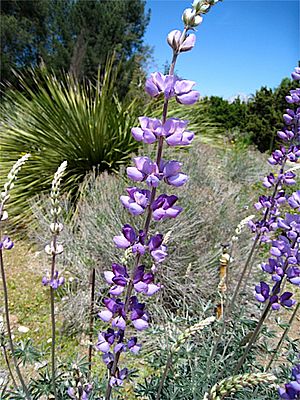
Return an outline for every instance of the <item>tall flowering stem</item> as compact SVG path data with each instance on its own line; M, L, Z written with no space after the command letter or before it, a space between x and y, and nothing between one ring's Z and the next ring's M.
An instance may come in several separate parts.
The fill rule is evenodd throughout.
M11 329L9 309L7 284L5 271L3 257L3 250L11 250L14 244L9 237L2 237L2 225L4 221L8 219L8 213L5 208L6 204L10 197L10 191L14 188L14 183L20 170L30 156L30 154L26 154L18 160L14 165L10 171L8 175L7 180L4 186L4 191L0 195L0 265L4 299L4 303L6 326L8 336L8 340L9 346L12 356L15 369L23 390L27 399L31 399L30 394L19 367L15 352ZM14 381L13 375L11 374L13 381Z
M298 168L291 168L285 171L284 168L287 163L297 163L300 158L300 88L291 91L286 98L287 103L297 105L295 110L287 109L283 117L286 125L283 130L278 132L278 137L285 142L288 146L281 146L279 150L275 150L269 160L270 165L280 165L280 170L278 175L269 174L263 181L265 187L269 188L274 187L273 196L261 196L255 205L255 209L269 211L270 217L268 221L264 218L262 222L250 222L250 228L255 232L259 232L263 242L269 244L271 257L261 265L262 270L271 276L273 287L262 280L255 288L255 296L258 301L266 304L261 316L245 350L236 367L236 372L240 369L259 334L261 327L272 310L277 310L281 307L292 308L296 302L293 298L293 292L283 292L286 281L295 286L300 286L300 201L300 190L296 191L290 196L286 195L284 188L287 185L293 185L297 182L295 172ZM280 207L283 203L291 208L290 212L281 217ZM300 69L296 68L291 77L295 80L300 80Z
M52 240L50 244L46 245L45 251L51 258L51 266L50 275L43 277L42 282L44 286L49 286L50 296L51 324L52 333L51 342L51 358L52 380L52 388L55 399L57 399L56 384L55 380L56 370L56 358L55 354L56 342L56 332L55 309L55 290L64 283L64 279L56 269L56 261L57 255L63 253L63 246L57 240L60 233L63 229L63 225L59 221L59 216L61 213L61 208L59 204L59 200L60 186L62 178L67 166L67 162L65 160L59 167L54 176L52 183L52 187L50 195L51 203L51 209L52 221L50 225L50 229L52 236Z
M103 353L103 359L109 369L109 379L106 390L105 400L109 400L113 386L120 386L128 375L127 368L119 370L119 361L122 352L129 351L136 354L142 346L137 341L137 337L126 338L126 328L131 323L137 331L141 331L147 328L149 324L149 317L144 303L139 302L139 295L151 296L161 289L160 283L155 283L155 273L159 265L167 256L167 247L162 234L150 235L150 227L152 220L159 221L169 218L176 218L183 209L175 204L179 198L174 195L161 194L157 196L157 188L163 182L170 186L179 187L184 185L189 177L180 171L182 164L175 160L163 160L163 148L165 144L169 146L183 146L190 145L194 137L194 133L186 129L188 122L174 118L167 118L169 101L173 96L179 104L193 105L199 98L199 93L193 89L195 82L178 78L173 74L179 53L191 50L194 46L196 37L193 33L187 34L202 22L202 14L206 13L216 1L203 1L195 1L192 9L185 10L182 17L184 24L184 31L175 30L169 33L167 40L173 51L172 60L168 76L157 72L153 73L146 83L145 88L147 93L154 98L163 97L164 101L161 120L144 116L139 118L140 126L132 128L132 135L136 140L149 144L157 143L157 150L155 162L145 156L134 158L134 166L126 168L128 177L135 182L145 182L149 189L141 189L135 186L127 189L127 194L119 197L123 205L134 217L146 213L145 221L142 228L137 232L128 224L123 226L121 235L113 237L115 244L118 248L126 250L126 255L133 255L133 267L130 274L127 270L128 258L123 259L122 264L113 263L111 271L104 271L105 280L111 285L108 297L103 299L105 308L100 311L98 315L104 322L111 322L111 327L104 332L100 332L96 348ZM140 261L147 255L146 261L150 258L154 263L149 271ZM124 294L124 302L119 296Z

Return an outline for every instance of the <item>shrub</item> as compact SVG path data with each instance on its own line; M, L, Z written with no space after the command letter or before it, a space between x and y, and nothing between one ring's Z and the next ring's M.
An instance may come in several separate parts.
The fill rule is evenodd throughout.
M136 117L137 101L121 101L114 95L114 87L118 79L117 71L112 69L113 58L107 62L105 73L97 87L88 82L84 84L80 84L73 80L71 76L65 75L64 80L60 81L50 73L42 70L40 74L32 73L33 83L28 83L22 76L18 77L23 86L23 93L10 90L1 109L2 115L0 147L1 151L0 157L1 169L1 185L10 168L12 161L16 159L24 152L29 152L33 156L19 177L19 184L11 204L11 208L14 215L14 222L20 223L24 218L30 215L28 200L38 193L43 193L50 189L51 177L62 161L66 160L68 164L68 171L63 190L75 198L80 183L88 172L94 168L97 172L108 171L117 171L119 167L130 159L131 153L137 149L137 144L133 139L130 131Z

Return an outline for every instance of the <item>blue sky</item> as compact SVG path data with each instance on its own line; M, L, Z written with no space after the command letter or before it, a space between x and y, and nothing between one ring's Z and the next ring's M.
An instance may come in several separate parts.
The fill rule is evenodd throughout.
M178 75L185 78L197 81L197 88L202 95L216 95L229 98L238 94L251 94L264 85L270 87L276 87L283 77L289 76L300 58L300 51L299 0L225 0L213 6L209 13L204 16L204 20L197 30L197 42L195 47L192 51L180 55L176 68ZM171 56L171 50L166 41L167 33L173 29L182 29L181 16L184 9L189 7L192 1L172 0L148 0L146 6L151 9L151 19L145 37L145 42L154 48L154 60L149 71L162 70L165 63Z

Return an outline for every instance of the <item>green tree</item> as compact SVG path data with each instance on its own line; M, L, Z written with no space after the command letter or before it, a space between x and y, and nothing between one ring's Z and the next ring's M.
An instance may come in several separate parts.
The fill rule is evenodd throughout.
M260 151L270 151L276 146L277 138L276 132L284 125L282 116L288 106L285 98L290 90L296 87L295 83L286 77L275 90L264 87L257 91L253 98L248 102L246 124L245 130L251 135L252 142L257 146Z
M112 1L106 0L3 0L1 12L1 50L2 54L1 75L1 81L15 82L11 69L22 71L29 66L34 67L42 62L57 74L62 71L71 73L77 78L96 78L99 65L104 65L109 55L114 52L117 61L123 58L124 76L119 85L123 90L127 89L137 63L141 63L147 50L143 45L143 38L150 16L149 11L145 14L145 0L133 0L129 1L117 0Z

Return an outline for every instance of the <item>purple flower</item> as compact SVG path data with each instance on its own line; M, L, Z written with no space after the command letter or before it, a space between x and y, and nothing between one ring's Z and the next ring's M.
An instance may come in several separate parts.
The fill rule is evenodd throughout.
M293 306L296 302L297 301L290 298L293 296L293 293L289 292L284 292L280 297L280 304L285 307L289 308Z
M296 182L294 178L296 177L296 174L291 171L289 171L284 174L283 173L282 179L283 183L285 183L287 185L292 185L296 184Z
M270 250L270 252L272 255L277 257L288 256L291 254L290 242L289 241L286 237L281 235L278 240L273 240L272 242L272 246Z
M176 101L181 104L190 105L194 104L198 100L200 95L198 91L192 90L192 89L195 84L195 82L188 80L182 80L172 75L164 75L159 72L151 73L151 77L146 80L145 89L148 94L152 97L157 97L163 93L165 98L169 99L175 95ZM190 39L190 43L193 41Z
M169 118L165 123L163 129L164 127L164 136L166 137L166 141L168 145L173 146L183 146L190 145L194 137L194 133L189 131L185 130L188 123L188 121L186 121L174 118Z
M290 162L295 162L296 164L300 158L300 146L298 145L294 145L290 147L287 154L287 157Z
M287 142L288 141L289 141L294 138L294 133L293 131L288 129L283 129L285 130L279 131L277 133L278 137L283 140Z
M148 296L152 296L154 294L159 290L160 290L160 285L158 284L159 285L154 284L154 274L151 272L145 273L145 267L142 265L137 267L134 276L133 280L134 288L138 293L142 293Z
M43 286L48 286L53 287L51 288L55 290L59 287L64 284L65 280L64 277L60 276L58 271L55 271L52 280L50 276L45 276L42 278L42 282Z
M286 109L286 113L284 114L283 115L284 122L288 125L291 125L294 121L295 116L295 112L294 111L290 109Z
M279 388L278 391L280 398L289 400L296 399L300 397L300 364L297 364L292 370L292 375L295 380L285 384L284 388Z
M154 143L157 139L157 137L161 136L162 134L162 125L160 119L150 118L143 116L144 117L139 117L139 121L141 126L141 128L137 127L132 128L131 132L133 136L137 141L141 141L145 143L150 144Z
M163 162L162 170L165 182L170 185L177 187L179 187L185 184L188 179L188 176L180 172L181 167L182 165L183 164L175 160L171 160L164 163Z
M9 250L13 248L14 244L14 243L9 237L5 236L4 236L0 242L0 249L4 248L5 250Z
M161 178L159 174L159 170L157 164L151 161L150 157L136 157L134 159L135 167L127 167L127 173L128 177L134 181L139 182L146 180L147 185L151 187L157 187Z
M112 298L105 298L103 301L106 308L98 313L98 315L103 321L108 322L114 317L112 321L112 326L124 330L126 326L126 316L124 308L124 303L122 303L120 299L115 300Z
M287 213L285 216L285 219L281 218L278 218L278 227L284 229L286 232L286 236L291 240L296 240L299 235L300 237L300 215L292 214ZM287 239L282 237L282 241L283 239L287 245Z
M269 263L262 263L262 265L261 266L264 271L270 274L272 274L272 280L276 282L281 281L284 274L283 269L283 263L279 260L277 258L277 260L270 258L269 259Z
M289 267L286 273L288 279L292 284L299 285L300 287L300 268L296 267Z
M269 188L273 186L276 182L276 178L275 178L273 173L270 174L266 177L263 179L263 185L267 188Z
M290 198L289 196L288 202L290 206L294 209L298 209L299 212L300 210L300 190L299 190L295 192L294 192Z
M127 344L127 348L134 354L137 354L140 350L141 349L141 345L139 344L137 344L137 338L135 337L131 337L128 342Z
M270 288L268 284L262 281L260 284L255 286L255 290L256 294L255 295L256 299L260 302L264 302L269 298L270 292Z
M140 331L143 330L147 329L149 324L148 321L148 316L144 310L145 308L145 304L141 303L139 303L136 296L132 296L130 299L130 303L131 319L132 323L136 329Z
M288 103L292 104L296 104L300 102L300 89L298 88L296 89L290 90L290 95L286 96L285 98Z
M152 97L158 97L162 92L167 100L168 99L174 95L174 82L176 78L172 75L164 75L159 72L156 72L151 74L150 78L146 79L145 89L148 94Z
M292 79L296 81L299 80L300 80L300 67L295 67L294 71L291 74Z
M135 187L134 187L126 189L129 195L130 196L120 196L120 199L125 208L127 208L130 213L134 215L139 215L143 213L148 205L149 205L150 194L149 190L139 189Z
M167 256L167 248L163 243L163 235L159 234L155 234L157 235L152 236L149 241L148 244L148 248L151 255L153 257L154 261L159 263L164 261Z
M134 244L136 240L136 234L133 228L129 224L125 224L122 229L122 235L116 236L113 239L113 240L117 247L122 249L126 249Z
M190 105L194 104L198 101L200 94L198 91L192 90L193 86L195 85L195 81L185 80L176 80L174 87L175 94L176 100L178 103L186 105Z
M286 150L284 146L281 146L279 151L279 149L278 149L273 152L271 157L268 160L268 161L271 165L275 165L280 164L281 166L285 158L286 152Z
M109 293L115 296L119 296L124 290L126 285L127 285L127 280L129 277L126 269L127 268L123 266L116 263L112 264L112 271L104 271L104 275L107 282L107 283L115 285L109 290Z
M153 219L156 221L162 220L168 218L176 218L178 214L182 211L182 208L174 205L178 199L178 197L174 195L167 196L169 195L163 194L162 194L157 197L157 199L152 203L151 207L153 211Z
M106 332L99 333L98 337L98 341L96 345L97 350L98 350L104 353L108 353L110 350L111 345L113 344L116 338L114 329L108 328Z
M127 378L128 374L128 370L129 369L125 368L119 371L119 369L117 368L115 376L111 376L110 381L110 386L114 387L115 386L122 386L123 383L126 378Z

